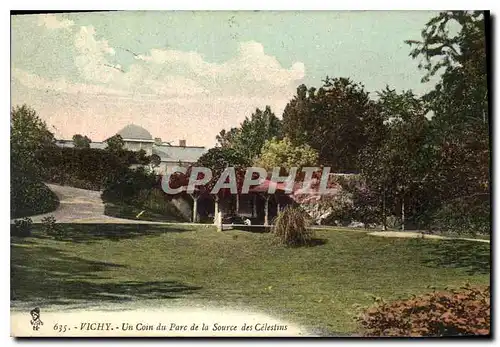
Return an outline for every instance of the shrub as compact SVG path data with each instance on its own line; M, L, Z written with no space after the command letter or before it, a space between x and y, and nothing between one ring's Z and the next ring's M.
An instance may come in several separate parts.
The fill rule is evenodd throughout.
M135 152L126 150L115 152L100 149L86 148L67 148L51 147L37 153L37 158L41 165L39 174L43 180L48 182L68 185L83 189L102 190L106 181L113 181L129 168L130 165L139 164L147 164L149 160L145 155L144 151Z
M128 204L136 206L141 204L140 200L146 198L146 194L140 192L146 190L150 190L154 188L158 185L158 181L156 175L147 171L143 167L139 167L136 169L128 169L119 175L111 178L106 181L104 190L102 194L102 197L105 202L110 202L124 204Z
M308 215L299 207L288 206L281 212L277 216L274 221L273 232L281 244L284 244L288 246L299 246L308 244L312 238L312 230L308 229L309 221Z
M59 199L44 183L21 173L14 173L11 177L11 211L10 209L11 218L17 218L50 212L56 209L59 204Z
M364 336L446 336L469 335L488 335L490 331L490 287L482 289L465 287L458 291L435 292L415 297L408 300L397 301L390 303L381 302L378 306L368 309L359 319Z
M186 221L184 217L180 213L173 203L168 199L164 191L159 188L154 188L150 189L145 189L140 191L138 201L138 207L140 207L153 212L167 216L172 217L176 220L182 221Z
M32 222L31 218L27 217L24 217L26 218L15 220L14 224L13 235L13 236L24 237L30 236L31 234Z
M443 204L439 210L432 216L432 221L431 228L442 231L454 232L460 234L490 234L491 226L490 222L491 216L490 196L486 194L482 195L478 195L465 198L457 198Z
M51 216L47 216L42 219L42 223L44 232L49 235L57 237L61 237L61 230L56 223L56 221L55 217Z

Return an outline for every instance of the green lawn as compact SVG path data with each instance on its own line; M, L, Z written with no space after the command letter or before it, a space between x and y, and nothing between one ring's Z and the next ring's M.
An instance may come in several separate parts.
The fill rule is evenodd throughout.
M430 291L429 286L443 288L447 286L458 287L468 282L474 285L487 285L490 279L490 244L456 240L405 239L374 237L362 232L322 230L316 230L317 245L303 248L286 248L273 244L271 234L260 234L232 230L218 233L211 227L133 225L76 225L65 225L67 236L64 240L55 240L38 231L30 238L11 238L12 300L33 301L57 304L77 302L83 300L114 302L145 299L159 299L227 305L243 305L307 326L333 333L354 333L357 327L353 318L357 305L366 306L373 302L373 296L394 299Z

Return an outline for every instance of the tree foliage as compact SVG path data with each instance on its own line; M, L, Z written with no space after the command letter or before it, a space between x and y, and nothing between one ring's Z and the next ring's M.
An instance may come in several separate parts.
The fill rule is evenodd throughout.
M234 167L238 190L241 188L244 177L245 168L250 164L246 158L243 158L239 152L232 148L215 147L209 150L198 159L194 166L209 168L212 173L212 177L210 181L202 187L200 189L201 192L210 192L217 182L226 168L230 167ZM190 168L187 175L185 175L186 179L182 180L184 186L188 177L190 176ZM221 196L229 192L224 189L219 192ZM198 178L203 178L199 176ZM227 183L227 178L225 182Z
M378 210L383 222L387 213L404 218L419 228L487 233L490 229L489 178L489 127L484 29L484 14L476 12L450 11L441 13L429 21L422 32L422 41L407 41L413 46L412 57L423 59L419 66L426 72L423 81L437 80L437 84L432 91L420 98L409 91L397 92L388 88L378 93L377 112L374 119L378 119L378 136L371 138L359 152L358 161L368 189L379 198L365 200L365 204L372 204L370 211Z
M478 11L449 11L441 13L429 21L422 32L422 41L407 41L413 48L412 57L421 59L425 62L419 66L426 71L423 81L427 81L432 77L439 77L436 87L423 98L433 113L430 129L429 146L434 149L434 159L428 179L428 190L432 191L433 200L441 202L428 209L426 216L430 219L448 220L447 225L458 225L464 223L464 217L471 221L470 225L482 225L480 232L489 231L490 201L490 151L487 74L486 67L485 13ZM450 208L452 206L469 206L462 209ZM476 221L479 215L482 222ZM439 222L441 228L445 226Z
M44 149L49 147L53 147L55 142L54 136L48 129L45 122L40 119L34 110L26 105L14 107L11 112L11 125L10 129L11 151L11 157L12 171L13 175L34 175L38 170L40 163L36 158L37 154Z
M74 145L75 148L90 148L91 139L86 136L84 136L80 134L74 134L72 138Z
M286 136L284 139L280 140L274 138L265 142L260 157L255 160L254 164L255 166L264 168L269 171L272 171L274 167L279 167L284 169L287 171L293 167L301 168L304 167L312 167L317 165L318 159L318 153L307 144L295 146Z
M38 156L41 152L55 147L54 144L55 140L53 135L47 128L46 123L39 118L34 110L26 105L14 107L11 112L10 138L11 142L11 178L10 211L11 217L18 217L48 212L55 209L59 203L57 196L46 186L42 183L39 176L43 162L39 160Z
M118 134L115 135L105 140L106 146L107 144L106 149L109 151L117 153L122 151L124 150L124 146L125 144L123 138Z
M262 147L266 141L274 137L282 138L282 127L280 119L277 118L268 105L262 112L258 107L249 119L247 116L238 128L232 128L228 131L222 130L217 137L218 144L222 147L235 149L246 161L250 162L260 155Z
M359 151L369 140L372 133L366 131L369 125L376 117L376 107L362 85L347 78L331 78L327 76L322 87L317 90L313 88L307 88L304 84L298 87L296 96L289 102L284 111L283 118L284 135L290 138L294 145L308 144L319 153L319 161L324 165L332 167L335 172L354 172L358 170L357 156Z

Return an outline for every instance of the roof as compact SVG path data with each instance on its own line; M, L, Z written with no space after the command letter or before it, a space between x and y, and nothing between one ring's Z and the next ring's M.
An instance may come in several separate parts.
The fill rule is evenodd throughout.
M206 151L206 147L177 146L159 145L154 145L153 148L152 153L158 155L162 162L182 162L193 163L197 161Z
M143 140L152 141L153 139L152 135L145 129L137 125L133 124L129 124L122 129L116 134L118 134L124 139L139 140Z
M56 140L56 145L60 147L67 148L74 148L74 142L71 140ZM102 142L91 142L90 144L90 148L95 149L105 149L107 145L106 143Z
M104 142L91 142L90 144L90 148L97 149L105 149L107 146L108 145Z
M266 179L263 181L258 185L251 187L250 186L249 192L252 193L267 193L269 188L271 184L272 183L270 179ZM283 192L286 190L287 184L283 182L276 182L276 192ZM292 192L294 189L294 187L292 187Z

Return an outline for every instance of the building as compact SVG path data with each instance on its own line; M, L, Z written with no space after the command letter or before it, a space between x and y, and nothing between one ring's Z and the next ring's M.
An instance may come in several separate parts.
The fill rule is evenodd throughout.
M206 151L206 147L196 146L188 146L185 140L179 140L178 145L173 145L169 142L162 142L161 138L154 138L149 131L137 125L129 124L122 129L117 133L121 136L124 142L124 148L131 151L145 150L147 156L152 156L158 164L154 169L158 174L170 173L175 166L188 166L195 163ZM57 145L61 147L74 147L73 140L56 140ZM106 149L106 142L92 142L90 148L101 149Z

